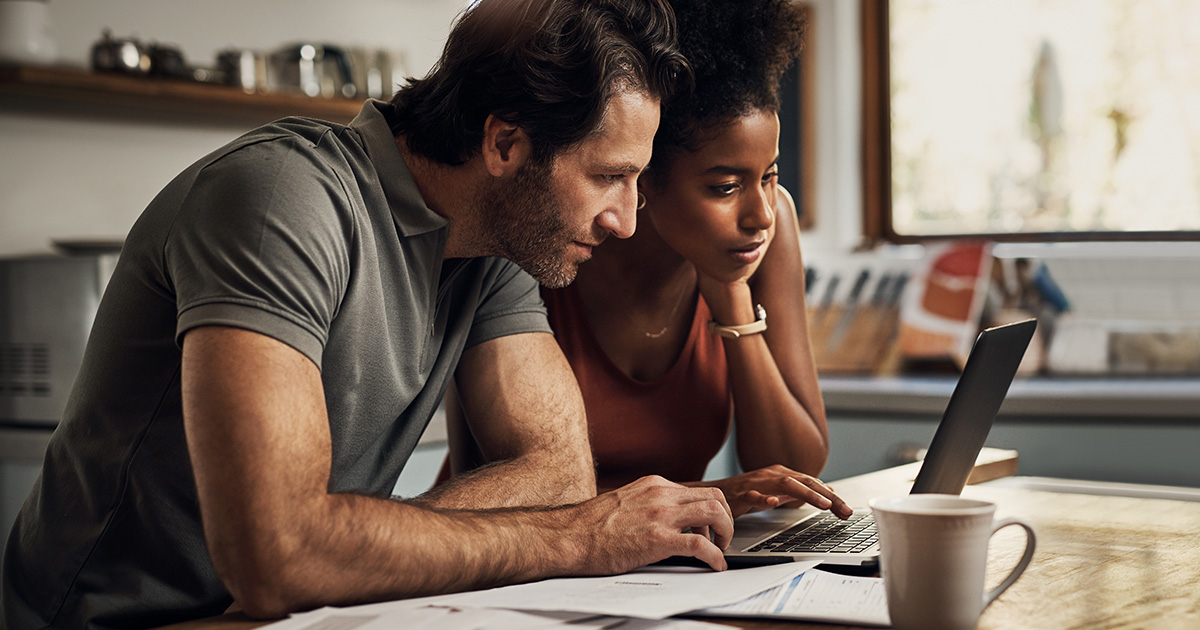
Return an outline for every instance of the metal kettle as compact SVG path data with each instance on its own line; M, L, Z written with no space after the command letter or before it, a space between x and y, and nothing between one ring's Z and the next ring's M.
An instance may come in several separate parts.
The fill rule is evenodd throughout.
M158 43L144 44L136 38L114 38L106 28L101 39L94 44L91 51L92 70L103 72L110 72L141 76L152 76L188 79L192 77L192 72L185 60L182 53L177 47Z
M106 29L103 33L102 39L94 44L91 51L91 61L93 70L138 75L146 75L150 73L152 63L152 59L148 48L135 38L125 38L119 39L112 37L111 31Z

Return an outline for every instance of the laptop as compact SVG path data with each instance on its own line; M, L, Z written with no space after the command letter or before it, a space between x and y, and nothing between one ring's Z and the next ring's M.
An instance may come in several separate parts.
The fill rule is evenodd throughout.
M976 339L913 485L911 493L959 494L965 485L1034 332L1037 320L1031 319L985 330ZM872 514L868 508L857 508L849 521L839 519L828 512L806 507L795 510L770 510L744 515L735 521L735 536L724 554L731 568L798 561L821 560L824 564L869 567L877 564L879 552Z

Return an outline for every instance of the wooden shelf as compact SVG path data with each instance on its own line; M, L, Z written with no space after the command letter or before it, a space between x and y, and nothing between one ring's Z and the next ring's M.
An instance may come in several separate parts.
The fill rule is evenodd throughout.
M197 117L210 122L261 123L292 115L312 117L347 124L360 110L363 101L344 98L317 98L285 93L247 93L235 87L153 77L139 77L91 72L73 68L0 65L0 103L55 106L82 114L101 110L107 113L144 114Z

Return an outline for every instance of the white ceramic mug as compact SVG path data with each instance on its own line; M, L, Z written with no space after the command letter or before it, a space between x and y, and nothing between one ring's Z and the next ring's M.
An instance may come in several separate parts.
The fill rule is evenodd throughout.
M975 628L982 612L994 599L1015 582L1028 565L1034 552L1036 538L1032 526L1017 517L993 521L996 504L953 495L915 494L902 497L873 499L870 504L875 516L881 548L881 567L892 625L898 630L965 630ZM989 539L997 530L1011 525L1022 527L1027 535L1024 553L1016 566L998 586L984 593L984 583Z
M21 63L53 63L57 57L57 48L52 32L47 0L0 0L0 62Z

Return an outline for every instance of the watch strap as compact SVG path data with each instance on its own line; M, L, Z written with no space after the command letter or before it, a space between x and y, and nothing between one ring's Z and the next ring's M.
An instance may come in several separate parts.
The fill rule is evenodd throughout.
M721 337L734 339L745 336L761 333L767 329L766 314L764 307L760 304L756 304L755 308L756 320L752 323L740 325L722 325L713 320L708 321L708 331Z

